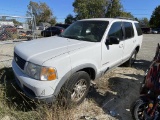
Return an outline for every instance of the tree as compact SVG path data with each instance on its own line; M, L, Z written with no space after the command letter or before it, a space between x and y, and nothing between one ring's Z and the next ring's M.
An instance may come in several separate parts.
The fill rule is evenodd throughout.
M75 20L76 22L76 18L72 17L74 16L70 14L65 18L65 23L68 24L72 24Z
M121 3L120 4L120 0L110 0L110 2L107 8L106 18L107 17L113 18L117 17L121 17L134 18L134 16L129 12L125 12L123 9L123 7Z
M140 20L136 17L135 20L138 21Z
M21 25L23 24L15 19L10 19L13 21L14 25Z
M39 3L31 1L30 2L28 6L27 16L32 16L31 11L35 17L37 25L38 24L41 22L48 22L51 23L49 22L53 23L53 21L56 21L55 17L53 17L53 14L51 10L47 4L45 3L39 2Z
M143 19L139 19L140 26L143 27L149 27L149 22L148 18L141 18Z
M149 22L152 27L160 27L160 5L156 7L151 16L151 18Z
M134 19L134 16L129 12L121 11L120 15L121 17L132 18Z
M107 4L106 0L76 0L73 2L74 11L77 15L76 16L77 19L94 18L99 17L104 17L106 5Z
M75 0L73 4L75 14L76 13L77 13L76 18L77 19L93 18L100 17L109 17L113 18L118 17L125 17L134 18L134 17L130 12L126 12L123 10L123 6L121 5L120 0Z
M105 16L108 17L112 18L119 17L121 15L122 7L121 2L120 4L119 0L111 0L110 4L108 5L107 12Z
M50 22L49 22L51 25L52 26L56 24L56 18L54 17L55 18L51 18Z

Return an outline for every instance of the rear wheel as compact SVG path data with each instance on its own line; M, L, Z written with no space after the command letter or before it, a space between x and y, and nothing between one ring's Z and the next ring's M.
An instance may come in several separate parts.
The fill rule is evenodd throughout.
M61 90L60 95L63 99L59 99L61 100L58 102L62 102L64 106L75 105L80 104L85 98L89 90L90 84L90 78L88 74L89 73L87 73L83 71L79 71L79 72L73 74L69 80L65 83Z
M137 51L135 49L131 56L129 60L125 63L125 66L130 67L132 67L134 63L136 60L137 55Z

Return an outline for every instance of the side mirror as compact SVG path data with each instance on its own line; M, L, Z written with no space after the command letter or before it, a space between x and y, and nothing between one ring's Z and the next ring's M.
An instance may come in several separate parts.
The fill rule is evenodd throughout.
M106 40L106 45L119 44L120 41L118 37L110 36L109 39Z

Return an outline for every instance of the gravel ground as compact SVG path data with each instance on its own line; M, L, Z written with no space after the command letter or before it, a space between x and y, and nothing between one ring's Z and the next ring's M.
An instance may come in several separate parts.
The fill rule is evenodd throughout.
M149 64L152 60L155 54L156 49L158 42L160 45L160 34L144 34L143 42L142 47L138 54L137 58L137 62L138 62L140 63L135 66L139 67L137 66L142 66L143 68L143 69L147 67L148 67Z
M160 34L144 34L143 42L142 47L139 53L138 54L138 59L146 60L151 61L153 58L155 54L156 46L157 48L157 43L160 43Z

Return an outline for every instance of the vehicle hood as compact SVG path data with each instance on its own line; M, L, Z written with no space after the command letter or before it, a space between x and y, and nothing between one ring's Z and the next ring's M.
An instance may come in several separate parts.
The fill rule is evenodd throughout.
M50 37L38 39L22 43L21 43L17 45L16 46L14 50L16 54L25 60L40 65L44 64L42 63L48 60L64 54L67 53L69 53L71 51L78 50L85 47L89 46L94 43L89 42L76 40L54 36L55 37Z

